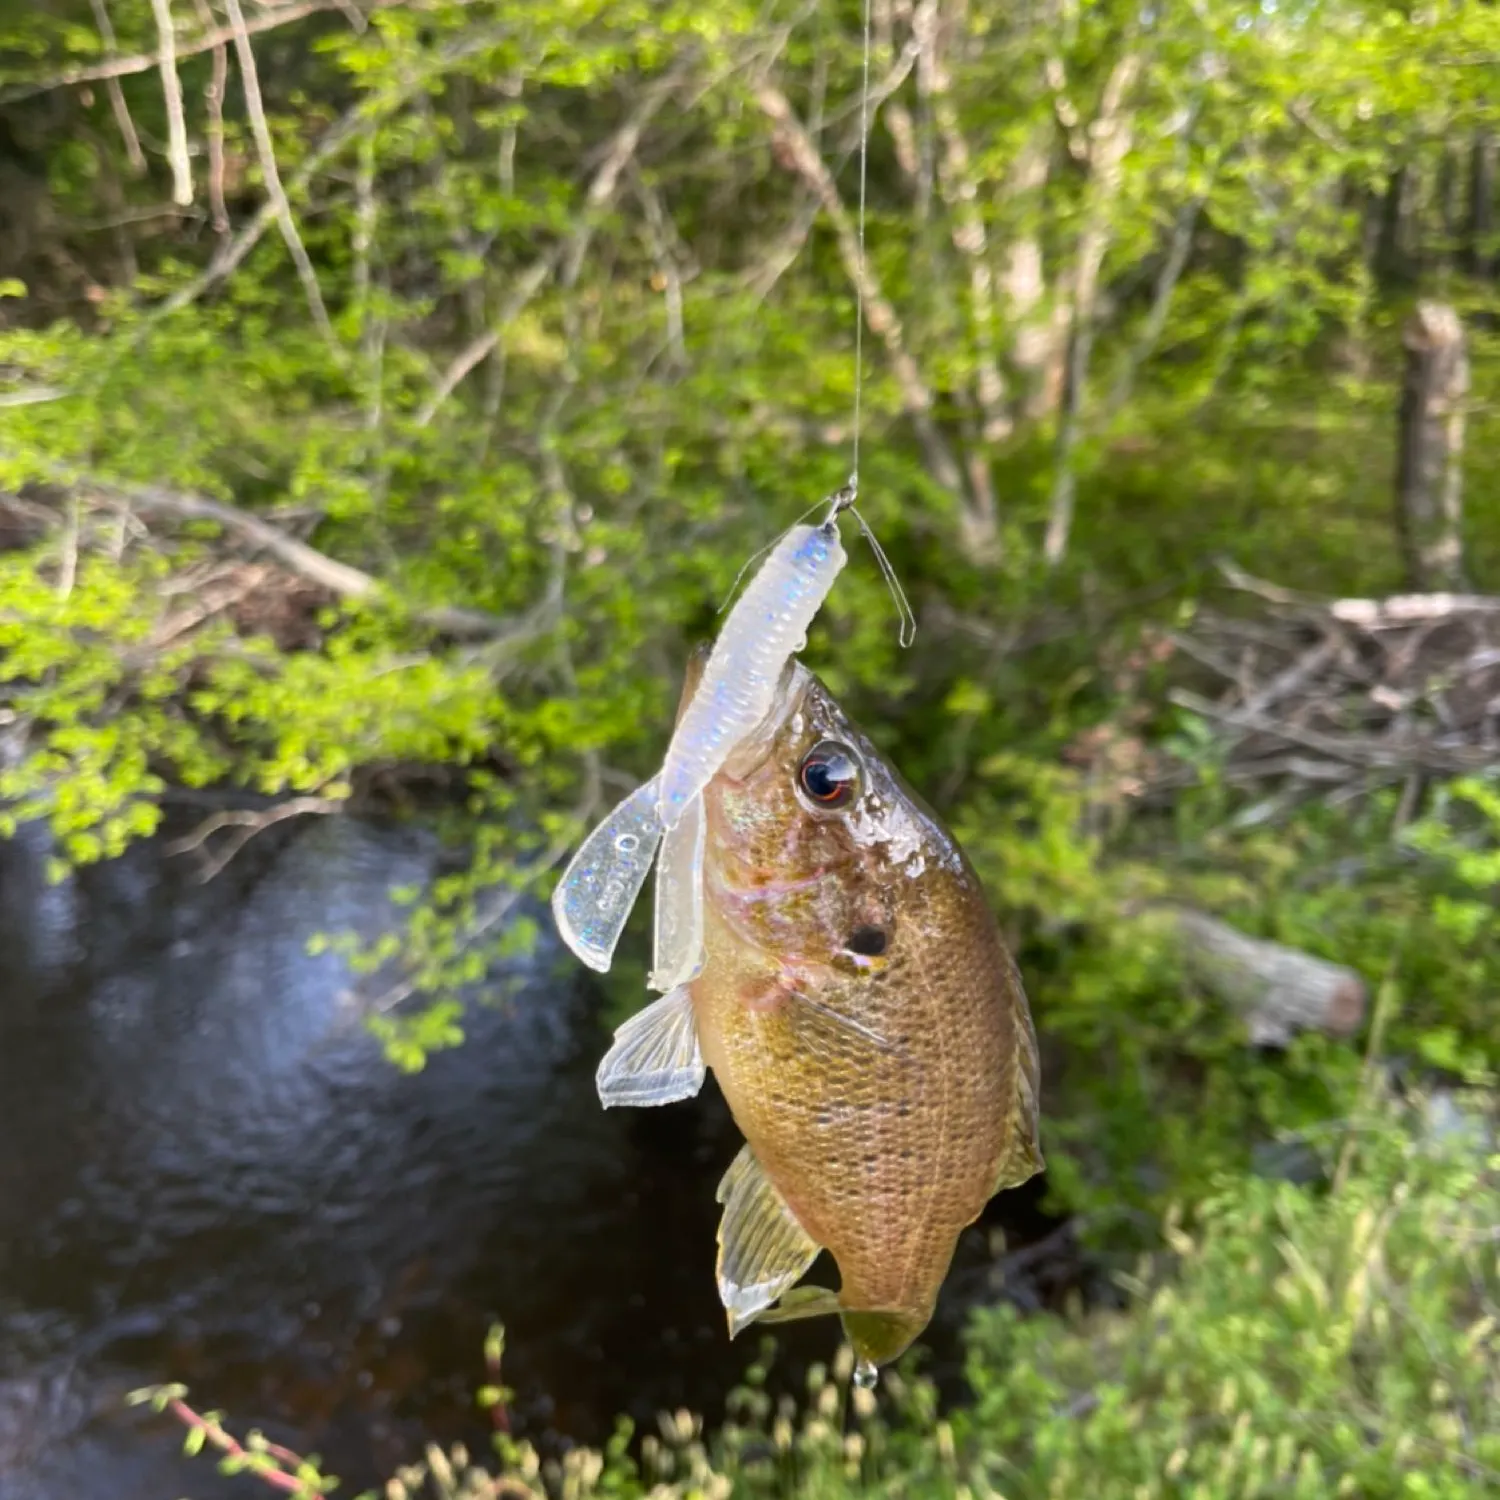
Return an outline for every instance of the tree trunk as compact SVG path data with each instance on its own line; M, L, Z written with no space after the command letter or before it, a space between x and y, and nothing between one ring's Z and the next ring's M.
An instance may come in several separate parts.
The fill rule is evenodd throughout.
M1396 491L1396 525L1409 586L1416 590L1456 589L1463 587L1462 516L1462 457L1468 373L1463 327L1455 310L1444 303L1421 301L1403 333L1406 367L1400 406Z
M1377 282L1389 287L1409 284L1413 277L1409 227L1412 175L1410 167L1404 164L1392 170L1380 205L1375 267Z

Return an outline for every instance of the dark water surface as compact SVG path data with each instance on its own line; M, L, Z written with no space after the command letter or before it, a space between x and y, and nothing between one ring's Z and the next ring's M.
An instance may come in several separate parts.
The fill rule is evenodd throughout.
M711 1082L702 1100L654 1111L601 1111L592 1072L607 1042L598 996L557 948L543 946L510 1004L471 1011L468 1043L408 1077L390 1066L366 1031L341 959L306 951L314 932L354 927L370 935L396 923L387 889L426 881L437 869L437 843L421 831L343 819L314 821L253 843L211 884L153 842L55 887L45 884L46 842L31 833L0 847L0 1500L169 1500L264 1493L177 1458L177 1430L122 1406L123 1393L148 1382L183 1380L197 1402L325 1457L348 1496L419 1452L423 1437L483 1439L475 1401L488 1322L504 1321L516 1427L546 1442L600 1440L619 1411L649 1421L659 1409L687 1405L714 1417L756 1346L728 1343L713 1287L715 1184L739 1141ZM984 1226L968 1235L931 1337L940 1368L953 1375L961 1304L987 1285ZM986 1220L1034 1238L1046 1228L1025 1191L993 1204ZM789 1356L831 1353L837 1326L827 1320L788 1331Z

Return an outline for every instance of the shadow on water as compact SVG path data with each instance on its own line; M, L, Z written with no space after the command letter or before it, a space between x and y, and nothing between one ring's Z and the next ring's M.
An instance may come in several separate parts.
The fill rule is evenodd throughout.
M547 1442L602 1439L619 1411L644 1421L682 1404L715 1415L755 1348L727 1342L713 1286L714 1186L738 1139L712 1084L701 1100L656 1111L601 1111L592 1074L606 1041L596 996L556 947L541 947L509 1004L470 1012L467 1044L408 1077L387 1064L349 999L342 960L306 951L314 932L351 927L370 935L396 922L387 889L428 879L439 867L437 842L422 831L351 820L321 820L252 844L211 884L153 843L48 887L45 843L31 830L0 851L0 1500L166 1500L261 1493L176 1458L179 1433L122 1407L123 1394L146 1381L184 1380L200 1402L325 1456L347 1495L415 1454L423 1437L483 1439L474 1402L487 1323L504 1320L516 1427ZM1029 1194L1012 1194L986 1217L1035 1237L1046 1229ZM827 1322L790 1330L789 1361L831 1353L837 1331ZM940 1370L954 1376L958 1307L946 1297L932 1335ZM954 1284L984 1282L983 1226L962 1246Z

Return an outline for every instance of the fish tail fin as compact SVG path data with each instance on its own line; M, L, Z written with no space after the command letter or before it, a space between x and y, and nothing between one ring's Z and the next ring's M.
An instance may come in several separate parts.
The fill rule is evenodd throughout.
M890 1363L903 1354L930 1321L931 1309L919 1312L891 1309L855 1309L839 1307L846 1335L859 1361L876 1368Z

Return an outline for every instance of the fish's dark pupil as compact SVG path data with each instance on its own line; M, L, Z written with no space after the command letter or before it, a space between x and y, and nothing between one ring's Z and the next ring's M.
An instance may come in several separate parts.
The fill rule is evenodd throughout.
M824 806L843 806L853 795L859 772L853 756L834 743L819 744L804 758L800 770L802 788L812 800Z
M868 925L862 925L854 929L847 942L847 950L860 956L877 957L884 953L887 945L887 934L880 928Z

